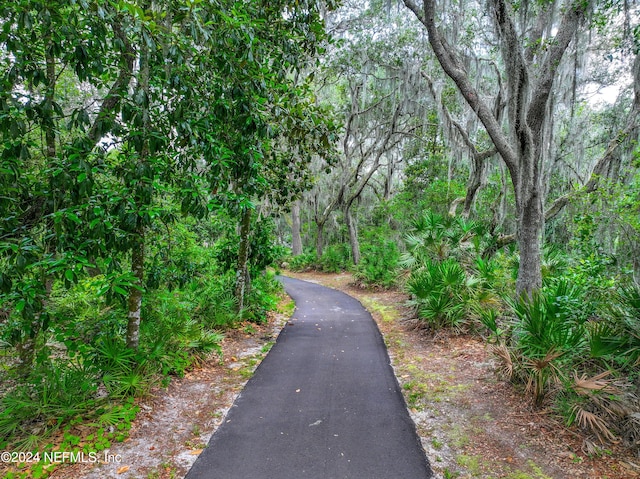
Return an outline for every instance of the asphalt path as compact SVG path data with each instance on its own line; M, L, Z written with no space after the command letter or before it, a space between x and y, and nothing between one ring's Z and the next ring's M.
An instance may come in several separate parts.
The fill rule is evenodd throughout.
M227 416L187 475L189 479L429 479L432 474L412 420L409 415L380 333L373 319L357 300L343 293L308 282L282 277L286 291L297 304L291 319L281 332L276 342L234 403Z

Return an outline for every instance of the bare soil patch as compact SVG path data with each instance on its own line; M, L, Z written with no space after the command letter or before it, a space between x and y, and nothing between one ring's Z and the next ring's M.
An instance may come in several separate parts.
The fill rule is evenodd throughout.
M612 447L602 456L590 457L582 451L584 438L579 431L566 428L547 411L536 410L518 390L497 377L495 361L486 344L479 338L446 334L431 335L411 327L412 312L403 305L408 297L396 291L368 290L357 287L349 274L330 275L314 273L291 273L291 276L341 290L357 298L373 315L385 339L394 368L436 478L577 479L629 479L640 477L638 466L640 461L621 448Z

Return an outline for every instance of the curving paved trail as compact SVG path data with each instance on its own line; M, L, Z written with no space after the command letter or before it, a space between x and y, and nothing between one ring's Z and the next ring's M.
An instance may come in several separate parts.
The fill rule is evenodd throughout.
M193 479L429 479L432 474L396 380L381 336L370 314L354 299L340 292L299 280L283 278L285 289L296 302L296 311L271 350L235 402L228 415L186 477Z

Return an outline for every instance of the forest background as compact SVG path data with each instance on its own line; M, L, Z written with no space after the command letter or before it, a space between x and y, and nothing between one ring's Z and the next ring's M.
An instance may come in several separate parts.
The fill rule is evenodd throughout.
M640 101L640 11L634 0L598 2L560 0L461 2L276 2L79 0L58 2L22 0L1 8L0 57L0 342L1 350L0 450L101 450L124 438L137 410L135 398L218 350L225 330L261 321L276 304L279 287L269 266L331 271L350 270L365 287L397 287L408 291L418 324L434 332L444 328L485 337L500 362L502 375L570 425L586 431L593 455L619 440L632 450L640 445L640 190L638 132ZM21 473L41 477L51 470L44 463ZM82 437L75 433L77 424L92 425Z

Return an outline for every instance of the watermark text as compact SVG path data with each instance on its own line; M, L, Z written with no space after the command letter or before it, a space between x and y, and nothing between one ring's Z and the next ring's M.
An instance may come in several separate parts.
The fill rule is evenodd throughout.
M36 463L42 461L49 463L121 463L123 459L121 455L108 452L109 451L99 452L86 452L80 451L76 452L64 451L32 452L18 452L2 451L0 454L0 463Z

